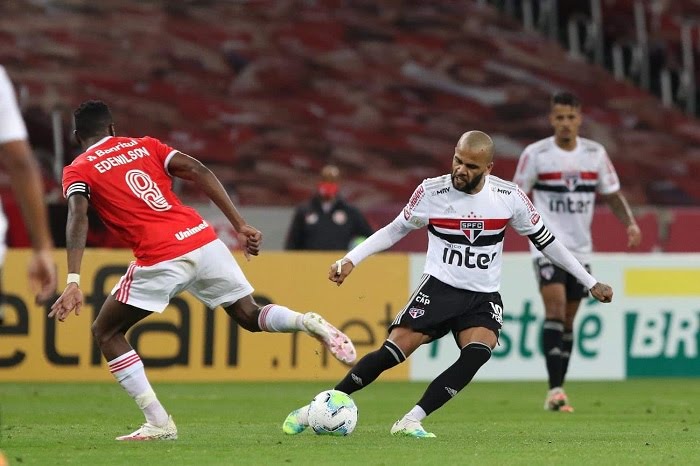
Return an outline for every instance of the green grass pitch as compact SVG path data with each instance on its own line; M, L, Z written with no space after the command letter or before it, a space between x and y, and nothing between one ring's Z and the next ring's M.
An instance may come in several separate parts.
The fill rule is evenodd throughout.
M378 382L353 396L359 407L359 422L354 434L344 438L317 436L308 431L293 437L282 434L281 424L287 413L332 384L314 383L246 383L188 384L158 383L153 386L165 406L173 415L179 430L179 440L171 442L121 443L113 440L115 436L128 433L144 421L135 404L117 384L61 383L30 384L0 383L1 430L0 445L10 465L290 465L373 465L554 464L700 464L700 379L647 379L622 382L582 382L566 384L575 414L543 412L544 383L473 383L442 409L427 418L423 425L438 436L434 439L393 438L388 432L394 421L414 405L427 384Z

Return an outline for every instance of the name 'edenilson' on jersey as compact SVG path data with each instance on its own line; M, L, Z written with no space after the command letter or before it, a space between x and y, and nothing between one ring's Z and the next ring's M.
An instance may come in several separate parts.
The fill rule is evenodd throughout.
M145 147L138 147L132 150L129 150L122 154L107 158L94 164L94 166L100 173L104 173L115 167L128 164L145 156L149 156L151 155ZM138 142L134 140L134 144L121 144L127 146L134 145ZM97 151L94 153L101 152L107 152L105 151Z
M450 175L427 179L416 189L400 217L405 226L414 229L427 226L429 242L424 273L434 276L445 283L459 288L482 292L499 291L503 243L507 225L513 227L519 234L526 235L541 249L553 241L554 237L543 224L538 212L525 194L514 184L491 175L487 176L482 190L475 194L466 194L453 188Z

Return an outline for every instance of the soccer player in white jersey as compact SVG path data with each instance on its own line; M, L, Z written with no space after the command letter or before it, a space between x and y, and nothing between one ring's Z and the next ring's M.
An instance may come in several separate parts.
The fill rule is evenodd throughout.
M641 240L641 233L625 198L620 191L620 183L614 168L603 146L593 141L577 136L582 120L580 102L572 93L562 92L554 95L551 100L549 119L555 135L536 142L526 147L519 160L514 181L525 192L532 191L534 204L551 232L589 271L592 249L591 228L596 192L600 194L627 230L629 248L637 246ZM588 295L588 287L576 277L552 262L537 249L531 245L535 266L545 310L542 338L550 386L543 406L546 410L573 412L563 388L573 346L574 319L582 299Z
M55 265L52 255L53 243L51 238L47 212L43 196L43 187L40 170L29 145L27 131L16 100L15 93L4 67L0 66L0 160L7 174L20 206L32 244L33 252L29 265L29 280L36 293L37 302L44 302L54 295L56 287L56 274ZM0 206L0 266L2 265L6 251L5 237L8 226L7 219ZM0 307L0 325L3 319L3 309Z
M245 222L215 175L197 160L174 149L154 138L116 137L110 109L102 101L87 101L75 111L75 137L85 151L64 169L63 186L69 209L66 229L68 264L67 288L53 305L49 316L62 321L73 311L78 315L83 301L79 275L88 227L87 209L90 202L104 223L131 246L136 259L107 298L92 326L92 331L114 377L135 401L145 416L147 422L134 432L117 438L121 440L177 439L177 429L171 417L157 398L145 374L143 362L124 336L126 331L144 317L165 311L171 298L186 290L212 309L220 306L244 329L253 332L306 332L321 341L337 359L349 364L355 360L355 349L348 338L315 312L301 314L283 306L272 304L260 307L253 298L253 289L227 248L214 231L193 208L183 204L172 190L172 177L178 177L195 183L219 208L239 234L246 257L258 255L262 237L259 231Z
M613 290L607 285L597 282L548 230L532 203L516 185L491 175L494 147L490 137L481 131L470 131L461 136L455 149L450 174L424 180L396 219L375 233L330 267L329 279L340 285L362 260L393 245L412 230L427 227L429 240L424 274L418 287L389 327L389 336L379 349L364 356L334 388L349 394L366 387L384 371L404 361L421 345L441 337L451 332L461 351L458 360L429 384L423 396L413 408L392 426L392 435L419 437L435 437L421 426L422 420L447 402L468 384L481 366L488 361L497 342L503 319L503 305L499 294L504 233L507 224L529 239L548 257L586 284L595 298L602 302L610 302ZM308 405L290 413L283 424L283 431L289 434L300 433L308 424Z

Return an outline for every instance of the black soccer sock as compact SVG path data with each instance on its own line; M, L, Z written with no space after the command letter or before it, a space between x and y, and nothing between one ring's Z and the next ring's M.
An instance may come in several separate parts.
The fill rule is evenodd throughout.
M564 327L563 322L559 320L548 319L544 321L542 336L543 349L549 378L549 389L562 386L563 376L562 353L562 338Z
M491 349L488 345L478 342L471 342L463 348L457 361L438 376L430 383L421 399L417 403L425 412L428 415L441 407L453 397L469 383L481 366L487 362L491 356Z
M562 352L561 356L562 362L562 379L561 381L563 386L567 372L573 348L573 331L569 329L570 330L565 330L562 336Z
M397 365L406 359L400 348L390 340L386 340L379 349L364 356L335 387L334 389L350 394L363 388L371 383L384 371Z

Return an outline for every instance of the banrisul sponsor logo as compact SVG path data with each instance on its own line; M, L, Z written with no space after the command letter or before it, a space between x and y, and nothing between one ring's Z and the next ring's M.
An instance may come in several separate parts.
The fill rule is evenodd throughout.
M700 306L688 303L688 307L639 312L629 312L625 314L627 366L627 376L700 376L699 348L700 344Z

